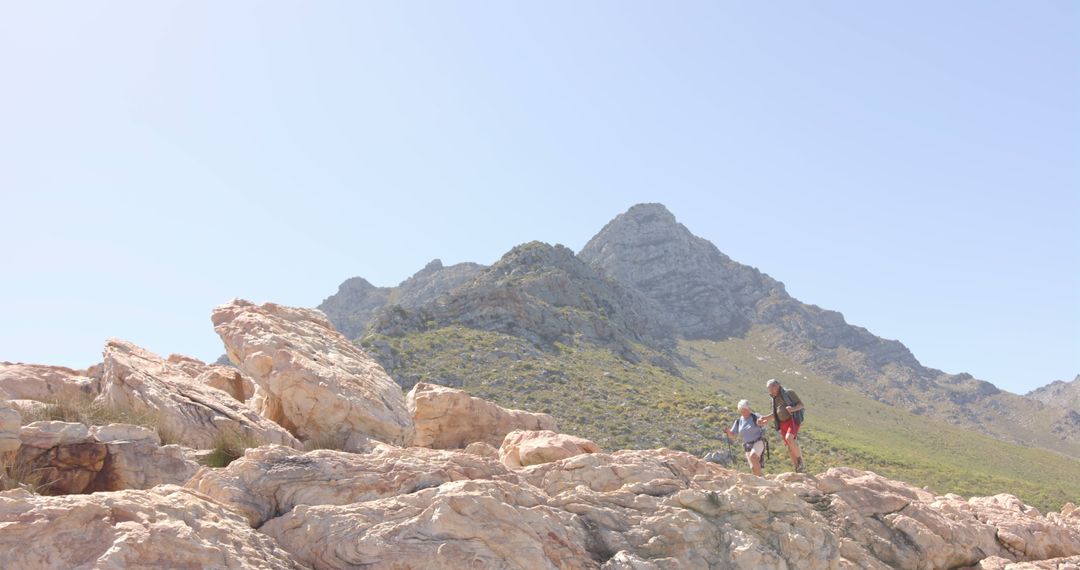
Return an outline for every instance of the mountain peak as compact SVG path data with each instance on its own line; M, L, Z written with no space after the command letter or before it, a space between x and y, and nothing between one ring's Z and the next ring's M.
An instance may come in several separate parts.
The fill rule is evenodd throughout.
M364 278L358 276L347 279L339 285L338 293L354 294L365 294L369 292L380 288L374 285Z
M782 285L754 268L735 263L708 241L693 234L661 203L637 204L616 217L586 244L579 255L580 259L603 273L654 300L673 318L679 332L689 338L724 338L745 332L755 318L755 303L774 292L785 297Z
M577 266L585 267L583 263L577 259L572 250L560 244L553 245L538 241L531 241L514 247L508 252L493 266L493 270L512 270L519 267L542 267L546 268L553 267L578 272Z
M678 223L674 215L661 203L639 203L628 209L622 216L642 221L659 221L668 223L674 225Z
M684 226L678 222L676 218L662 203L641 203L633 206L610 221L589 242L581 251L583 258L597 253L610 244L621 243L631 247L639 243L654 243L658 241L683 240L694 238L693 234Z

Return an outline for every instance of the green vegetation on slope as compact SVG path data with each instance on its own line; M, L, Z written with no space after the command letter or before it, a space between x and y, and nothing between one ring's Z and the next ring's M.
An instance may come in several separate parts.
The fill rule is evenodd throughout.
M559 353L544 351L517 337L458 326L454 326L395 337L370 335L362 343L367 349L382 353L381 361L396 364L388 370L401 383L429 382L460 388L506 407L551 413L562 431L591 439L605 449L669 447L699 455L709 451L726 450L736 458L734 467L748 472L737 445L722 434L736 417L735 404L738 398L720 395L712 381L675 376L662 368L643 363L632 364L605 349L578 343L573 346L559 345ZM829 466L865 464L846 448L822 449L812 434L802 442L809 455L819 457L830 453ZM785 450L776 435L772 434L773 457L766 465L765 473L780 473L791 469ZM647 356L650 351L637 346Z
M906 409L917 415L935 419L1022 446L1035 446L1080 459L1080 441L1068 435L1080 430L1080 416L1066 409L1047 407L1021 396L998 390L992 385L965 374L950 376L942 375L932 382L920 381L902 366L890 364L882 371L867 354L839 347L825 359L813 354L822 352L811 343L801 345L782 330L773 325L757 325L746 336L757 346L788 347L775 351L789 356L792 362L817 362L820 369L808 364L804 372L816 371L820 377L850 388L873 399Z
M558 352L544 351L518 337L457 326L453 326L396 337L368 336L361 345L387 352L380 360L399 362L389 370L397 380L429 382L458 387L502 406L549 413L555 417L561 431L587 437L606 449L670 447L698 454L727 446L721 427L734 419L733 403L718 399L715 394L647 362L632 364L605 349L577 343L572 346L558 345ZM642 354L649 354L648 348L636 347Z
M952 492L966 496L1011 493L1042 509L1058 509L1064 502L1080 500L1080 461L1047 451L1010 444L945 423L878 402L855 391L830 383L764 347L753 331L743 339L683 342L680 346L681 353L697 365L685 368L683 373L706 389L718 390L732 398L748 397L757 406L765 407L768 402L764 389L764 380L775 377L801 395L807 404L806 437L816 443L807 455L809 470L816 471L842 464L870 470L942 493Z
M1012 493L1038 508L1056 510L1065 502L1080 500L1080 462L1046 451L1014 445L880 403L855 391L826 382L755 341L753 332L745 339L683 342L679 351L693 363L682 367L683 378L645 362L632 364L605 349L582 343L558 345L558 352L545 351L518 337L457 326L453 326L394 337L371 335L362 344L380 353L394 377L409 384L418 380L457 387L507 407L552 413L561 431L589 438L606 449L670 447L696 453L726 449L736 453L736 468L747 471L738 448L728 443L722 432L736 416L733 403L746 397L760 414L769 412L763 381L774 376L804 396L808 407L806 430L801 436L809 470L816 473L837 465L866 469L942 493L954 492L965 496ZM773 454L765 473L790 471L786 452L774 431L770 430ZM645 347L635 347L645 356L651 353Z

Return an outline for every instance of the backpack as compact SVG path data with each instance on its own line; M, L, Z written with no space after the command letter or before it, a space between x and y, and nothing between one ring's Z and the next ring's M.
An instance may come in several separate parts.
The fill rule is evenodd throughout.
M782 387L780 389L781 396L786 406L793 406L794 402L787 393L787 390ZM805 404L804 409L793 413L792 416L794 418L795 422L801 425L804 421L805 417ZM780 426L780 421L778 415L776 415L777 407L774 399L773 409L775 429L779 430Z
M752 412L747 420L748 421L756 424L759 418L758 414ZM735 422L734 422L732 427L734 428L738 427L739 422L744 418L740 417L736 418Z

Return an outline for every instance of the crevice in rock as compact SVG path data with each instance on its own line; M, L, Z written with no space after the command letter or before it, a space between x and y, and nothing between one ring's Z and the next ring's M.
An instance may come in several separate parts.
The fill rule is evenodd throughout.
M615 556L618 552L610 547L604 539L598 524L584 516L577 516L585 532L585 548L592 559L602 565Z

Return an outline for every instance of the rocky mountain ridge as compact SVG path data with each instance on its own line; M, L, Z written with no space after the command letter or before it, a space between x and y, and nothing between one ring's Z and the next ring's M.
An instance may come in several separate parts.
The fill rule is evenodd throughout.
M582 342L606 347L630 361L637 361L640 357L633 345L672 348L671 328L653 303L639 294L603 277L563 246L532 242L515 247L492 266L482 269L466 284L446 291L431 301L412 309L399 305L391 305L376 315L370 326L370 332L391 337L454 325L507 334L524 339L540 348L553 349L556 343Z
M1029 392L1025 396L1042 402L1048 406L1074 410L1080 409L1080 374L1071 381L1058 380Z
M350 278L339 286L338 292L324 300L317 308L326 314L342 334L351 339L361 338L379 311L390 305L396 305L406 309L417 307L427 303L473 279L485 266L466 262L445 267L440 259L434 259L418 272L395 287L376 287L361 277Z

